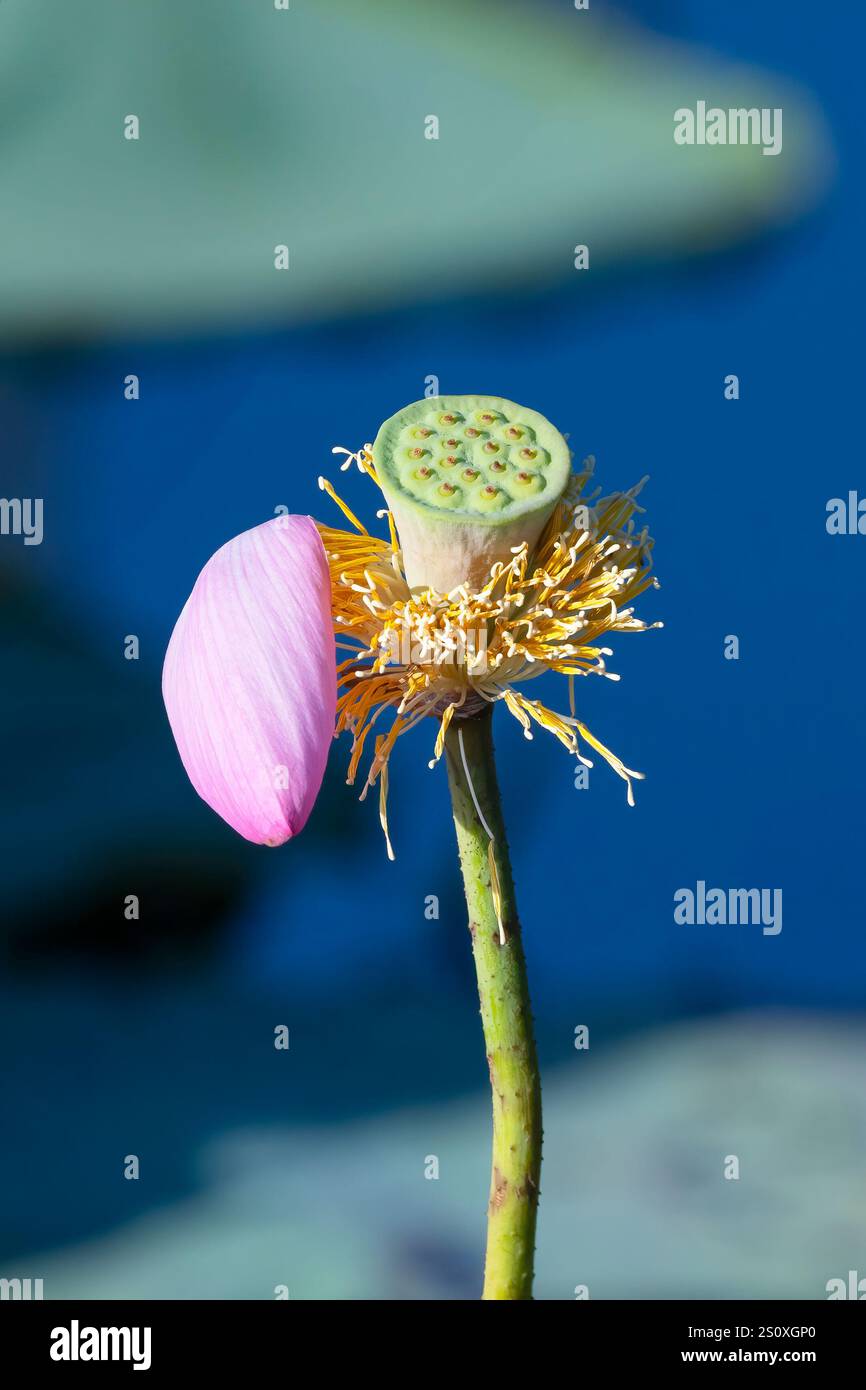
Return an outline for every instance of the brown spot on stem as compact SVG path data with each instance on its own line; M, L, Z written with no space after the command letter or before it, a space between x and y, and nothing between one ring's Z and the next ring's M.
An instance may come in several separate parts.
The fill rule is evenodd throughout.
M514 1188L515 1196L522 1201L527 1199L531 1202L536 1202L538 1197L538 1185L533 1179L531 1175L527 1175L524 1181Z
M508 1187L508 1181L496 1166L494 1167L492 1189L490 1201L490 1207L492 1211L498 1210L503 1206L506 1199Z

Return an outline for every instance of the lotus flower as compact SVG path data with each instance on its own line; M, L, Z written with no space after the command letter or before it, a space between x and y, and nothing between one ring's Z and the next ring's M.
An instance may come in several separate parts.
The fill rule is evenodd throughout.
M248 840L280 845L303 828L318 792L333 732L353 736L347 781L353 783L365 750L371 754L362 794L378 784L381 821L389 856L393 857L387 822L388 763L397 738L428 718L439 726L430 767L445 755L472 938L493 1103L493 1150L483 1299L531 1299L541 1155L541 1096L524 955L497 782L491 730L492 707L501 701L531 739L533 724L551 733L587 768L584 744L604 758L627 784L630 805L635 772L601 743L575 714L575 678L596 674L615 679L603 660L611 649L597 644L610 632L647 631L648 624L635 616L631 601L652 585L652 538L634 522L640 486L605 497L583 491L592 478L594 459L573 474L567 442L543 417L499 397L457 396L415 402L384 423L373 446L333 450L370 477L385 496L389 539L372 536L325 478L318 480L354 529L348 533L298 516L277 518L228 542L205 566L174 630L165 661L163 689L170 721L187 773L202 798ZM559 713L517 689L547 670L568 678L570 714ZM373 728L383 714L392 718L386 733ZM350 653L336 666L336 646Z
M186 772L199 795L234 829L251 842L280 846L305 826L319 790L335 725L336 677L329 568L316 524L306 516L280 516L230 540L206 563L177 622L164 660L163 693L169 720Z

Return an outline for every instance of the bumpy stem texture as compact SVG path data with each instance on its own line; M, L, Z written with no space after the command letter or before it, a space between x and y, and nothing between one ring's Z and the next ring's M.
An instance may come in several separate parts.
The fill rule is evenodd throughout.
M531 1300L542 1139L540 1078L533 1032L527 978L493 752L491 708L476 716L452 723L446 738L446 755L453 810L468 910L493 1099L493 1150L483 1299L488 1300ZM494 839L505 939L502 945L491 889L488 850L489 837L475 807L464 767L464 758L480 809Z

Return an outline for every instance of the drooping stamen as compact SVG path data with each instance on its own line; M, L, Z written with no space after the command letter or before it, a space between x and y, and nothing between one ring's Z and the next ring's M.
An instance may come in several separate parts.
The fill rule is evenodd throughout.
M335 636L353 657L338 666L339 701L336 732L350 731L353 739L348 780L354 779L368 734L382 714L395 716L386 736L379 737L362 796L380 779L380 818L384 809L381 779L396 739L429 716L440 722L433 764L439 758L450 717L468 700L504 702L531 739L534 723L552 733L582 764L593 766L577 745L584 738L626 782L633 805L631 779L640 776L604 747L576 717L573 678L591 673L615 679L603 662L610 650L597 642L610 631L643 631L652 626L636 618L630 602L652 584L652 542L644 528L636 533L632 519L637 489L600 499L600 487L590 494L582 491L592 471L593 460L584 461L533 550L532 568L526 543L512 547L510 561L493 565L488 580L475 590L464 584L446 594L408 589L393 519L386 508L376 514L388 520L390 540L372 537L324 479L321 484L356 529L358 534L319 526L334 585ZM514 685L551 669L569 678L569 717L519 695ZM379 486L369 445L355 453L339 448L346 468L353 462ZM496 862L488 834L492 894L497 901ZM480 632L485 639L479 652L467 637ZM481 476L477 469L466 469L471 483ZM454 461L465 465L458 449Z
M385 838L387 853L389 860L394 861L395 857L389 834L387 814L388 772L387 759L382 765L379 777L380 789L379 809L380 821ZM376 742L376 756L380 755L385 739L380 736Z

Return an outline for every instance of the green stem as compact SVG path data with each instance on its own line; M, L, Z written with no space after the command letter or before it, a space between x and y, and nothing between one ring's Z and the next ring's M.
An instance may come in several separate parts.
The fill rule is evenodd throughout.
M492 734L492 708L476 716L451 723L445 746L450 790L468 911L493 1099L493 1152L483 1299L488 1300L531 1300L542 1139L540 1078L533 1031L526 969L495 767ZM488 854L489 837L475 807L471 789L494 839L495 862L500 886L505 943L501 941L491 888Z

